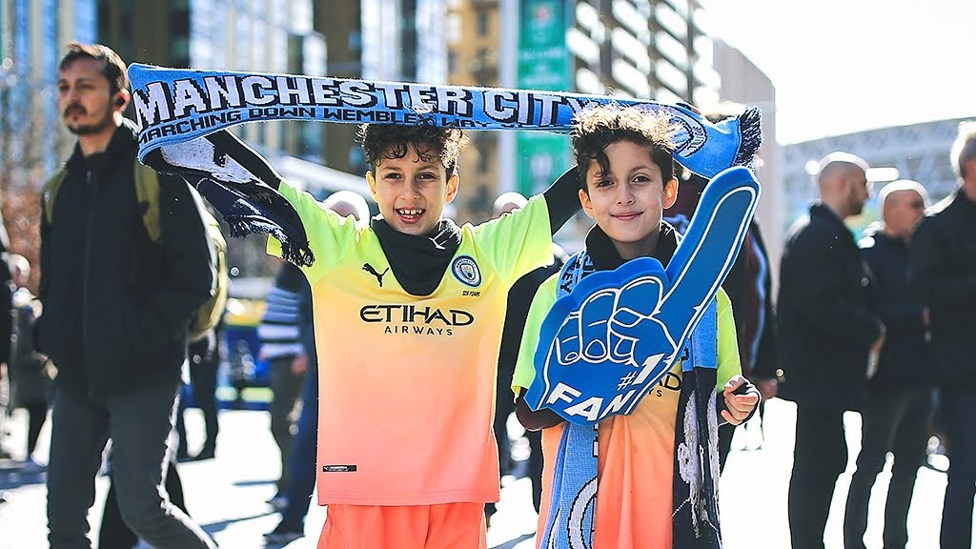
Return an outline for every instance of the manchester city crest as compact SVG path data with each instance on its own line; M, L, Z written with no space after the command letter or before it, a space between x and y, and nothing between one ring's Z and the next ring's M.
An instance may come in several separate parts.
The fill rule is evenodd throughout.
M476 287L481 284L481 274L478 266L474 259L469 256L459 256L452 262L452 272L456 279L467 286Z

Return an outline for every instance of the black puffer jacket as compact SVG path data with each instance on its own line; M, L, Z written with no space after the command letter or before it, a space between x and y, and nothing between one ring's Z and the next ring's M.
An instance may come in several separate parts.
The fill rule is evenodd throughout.
M116 130L105 152L84 157L77 145L66 165L68 172L57 193L50 222L42 215L40 297L44 310L39 322L37 347L51 358L59 370L57 382L64 389L88 393L97 398L119 394L134 388L178 384L186 351L188 322L213 291L215 263L199 207L188 186L182 181L161 177L159 205L162 240L158 243L151 242L142 219L142 208L135 196L136 137L133 124L127 122Z
M927 331L923 318L923 306L910 288L908 263L909 247L904 240L890 237L880 232L869 232L859 243L865 260L868 264L876 282L877 294L876 310L886 328L886 337L880 356L877 373L871 380L871 385L878 389L900 389L908 386L930 384L935 380L928 361Z
M861 404L866 383L866 374L869 348L880 334L881 324L871 311L871 277L852 234L837 215L821 203L810 207L809 217L800 221L791 229L781 264L780 290L777 306L781 362L786 377L778 395L801 404L837 410L857 410Z
M916 230L910 252L910 267L913 285L930 312L931 352L933 364L943 383L961 383L972 386L976 381L976 279L976 204L961 191L934 207Z

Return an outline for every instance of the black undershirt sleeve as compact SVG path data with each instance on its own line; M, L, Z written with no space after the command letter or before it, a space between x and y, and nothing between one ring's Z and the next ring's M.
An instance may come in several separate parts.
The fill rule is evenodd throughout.
M578 167L574 166L561 175L542 193L545 198L549 215L551 232L553 235L574 215L581 209L578 192L580 188L580 181Z

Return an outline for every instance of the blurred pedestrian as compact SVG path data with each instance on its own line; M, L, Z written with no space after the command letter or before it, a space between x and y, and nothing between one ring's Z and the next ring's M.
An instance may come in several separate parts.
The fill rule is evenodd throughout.
M817 180L821 200L810 207L809 215L797 221L790 229L781 265L780 290L777 305L781 360L786 379L779 389L779 396L797 403L794 461L788 496L788 516L794 549L823 548L824 531L836 480L846 467L848 457L843 420L843 411L859 409L866 382L869 355L878 351L884 339L884 326L870 308L870 277L853 235L843 219L860 214L871 192L866 176L867 164L861 157L838 151L822 159Z
M48 367L48 362L45 356L34 349L33 340L33 327L38 311L34 308L39 306L27 286L30 275L30 264L26 258L14 253L9 260L14 288L12 300L13 306L13 332L11 336L11 352L9 364L11 409L22 408L26 410L28 417L28 423L25 464L26 469L36 471L43 469L43 465L38 462L34 455L40 433L46 421L48 411L53 372L53 367Z
M511 442L507 427L509 418L515 411L515 403L512 386L524 325L528 314L529 305L539 286L548 278L559 271L566 259L566 252L553 242L553 263L530 272L519 279L509 291L498 361L496 396L496 409L493 427L498 446L500 471L503 477L510 472L513 458ZM539 512L541 504L543 459L542 453L541 432L525 430L530 451L527 464L527 473L532 485L532 501L534 509ZM527 200L522 194L513 191L500 194L495 200L491 219L496 219L526 205ZM496 503L486 503L486 516L489 520L496 511Z
M269 502L279 510L286 504L285 496L289 480L287 464L297 421L297 405L307 367L307 356L300 340L299 312L302 296L302 286L308 284L299 268L285 261L281 261L271 289L266 298L266 308L257 330L260 346L259 357L269 362L272 399L269 406L271 434L279 450L280 475L276 483L276 494Z
M192 396L192 403L201 411L204 421L204 441L199 451L193 455L189 454L185 428L184 415L187 405L184 398L180 399L176 422L176 429L179 439L177 451L177 460L186 460L197 461L215 458L217 437L219 433L218 406L216 397L217 375L221 359L223 331L223 314L216 327L209 330L200 338L189 342L188 351L189 396Z
M156 548L213 548L213 542L199 526L169 501L163 488L167 458L175 450L169 445L191 319L214 292L215 262L199 202L186 182L159 175L157 242L143 218L146 206L136 201L136 171L145 169L136 162L136 126L121 115L130 101L126 68L117 54L106 46L71 43L58 68L58 108L68 129L79 138L65 166L46 183L42 206L40 299L44 308L38 323L38 346L58 367L53 404L51 449L47 476L49 539L52 549L90 547L87 511L94 501L95 479L108 438L112 440L112 472L123 520L141 538Z
M4 438L8 430L7 426L9 407L9 385L10 381L7 369L7 365L11 352L13 310L12 303L12 294L13 288L11 278L10 266L8 262L10 246L8 235L2 215L0 215L0 459L7 459L13 457L4 446Z
M304 277L299 287L297 324L299 329L299 338L307 367L301 393L301 409L297 423L297 430L292 441L287 467L289 482L283 495L284 504L281 510L282 517L278 525L264 536L267 543L286 544L304 536L304 522L310 506L312 493L315 487L318 420L318 374L314 332L311 288ZM369 209L365 199L360 195L351 191L336 191L324 201L323 205L343 217L351 216L359 223L369 223Z
M974 499L976 492L976 330L976 238L976 120L960 123L958 135L951 148L950 161L960 184L954 193L933 207L920 224L913 239L910 256L912 280L928 310L931 335L931 358L939 377L942 414L946 425L950 463L942 518L941 547L968 547L971 542Z
M763 397L758 409L758 417L762 419L766 400L776 396L778 384L778 363L775 313L772 300L772 281L770 263L758 222L753 218L732 268L722 284L731 301L736 330L738 347L743 375L757 386ZM684 234L709 180L685 169L683 174L677 199L674 205L665 212L665 218L678 232ZM723 102L703 112L707 119L714 123L741 115L747 106L732 102ZM728 423L719 426L719 470L724 470L734 434L739 426ZM756 167L761 166L761 159L755 158ZM748 423L744 423L741 428L745 429Z
M887 452L894 456L890 481L887 486L883 538L885 548L904 548L908 540L907 519L918 469L924 463L932 415L932 375L928 365L927 331L923 306L909 286L908 254L912 233L923 214L928 194L922 184L909 180L898 180L885 186L878 195L883 224L869 229L858 244L875 280L876 310L886 328L885 342L878 358L876 372L868 371L869 381L862 411L861 449L848 494L844 523L845 548L850 549L865 548L863 538L867 525L869 499L877 476L884 468Z

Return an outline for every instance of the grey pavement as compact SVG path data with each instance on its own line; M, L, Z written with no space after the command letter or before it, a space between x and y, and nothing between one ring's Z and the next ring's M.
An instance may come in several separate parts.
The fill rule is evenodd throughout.
M265 547L262 536L276 525L278 517L265 501L274 495L273 480L278 476L277 451L270 434L268 414L258 411L222 411L220 417L221 431L215 460L179 464L190 514L210 533L222 548L243 549ZM786 499L792 460L794 405L775 399L768 402L763 441L756 423L738 431L720 489L720 502L726 548L789 548ZM30 549L46 547L45 491L42 473L23 472L18 461L0 459L0 492L7 492L8 502L0 504L0 549ZM509 549L533 549L536 515L532 509L529 480L506 477L498 510L488 534L489 547ZM909 549L937 548L945 475L924 468L920 470L909 521ZM827 549L842 548L841 519L853 461L859 448L860 419L855 413L844 418L848 427L851 463L839 482L828 524ZM325 519L325 508L313 506L306 522L306 537L288 544L287 549L313 548ZM875 501L870 508L868 547L881 547L882 505ZM15 452L22 445L26 420L20 410L12 419L5 447ZM196 409L190 409L187 420L191 454L202 442L202 419ZM97 498L91 514L92 536L96 537L101 508L108 487L106 478L97 479ZM886 487L890 474L884 472L875 487L875 494ZM46 452L47 426L38 453L43 459Z

